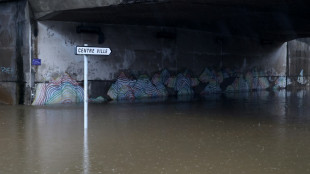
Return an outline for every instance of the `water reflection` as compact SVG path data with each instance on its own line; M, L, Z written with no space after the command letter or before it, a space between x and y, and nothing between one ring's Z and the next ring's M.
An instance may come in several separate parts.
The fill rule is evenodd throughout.
M28 145L30 151L33 151L28 158L33 159L32 163L28 169L34 173L33 168L39 173L83 173L83 168L81 162L81 158L83 150L83 133L83 117L82 113L83 108L78 106L60 106L55 105L50 107L38 107L32 108L34 112L33 115L29 115L28 121L34 124L35 129L31 128L27 130L30 134L30 141Z
M83 138L84 136L83 147L83 172L84 174L88 174L89 172L89 158L88 141L88 102L84 101L84 109L83 107L84 113L84 131Z
M89 156L88 141L88 129L86 128L84 128L84 135L83 150L83 172L84 174L88 174L89 172L89 165L90 167L89 160Z
M308 90L292 92L286 91L260 91L243 94L221 94L206 96L203 100L195 98L183 100L179 102L175 99L169 99L164 102L117 103L97 105L89 105L89 124L88 129L83 129L83 105L58 105L47 107L9 106L0 106L0 173L75 173L201 173L258 173L305 173L309 172L310 140L304 137L310 137L310 106Z
M306 90L299 90L296 94L298 98L302 99L306 96L307 92Z
M153 98L142 98L138 99L138 98L134 100L119 100L111 101L110 103L114 104L116 103L120 104L125 103L147 103L162 102L166 101L170 98L166 97L155 97Z

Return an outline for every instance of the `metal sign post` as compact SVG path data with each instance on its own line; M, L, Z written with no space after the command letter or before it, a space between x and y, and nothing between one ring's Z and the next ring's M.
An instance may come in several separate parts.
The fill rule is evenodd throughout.
M89 173L89 161L88 144L88 107L88 58L86 54L84 54L84 149L83 147L84 156L83 154L84 158L83 165L84 173L87 174ZM84 46L89 46L86 44L84 44Z
M88 116L87 118L88 114L88 59L86 54L84 54L84 129L87 129L88 127ZM86 44L84 44L84 46L89 46Z
M84 148L83 150L84 154L84 158L83 165L84 173L87 174L89 173L89 160L88 143L88 106L88 59L87 55L84 55ZM87 44L84 44L84 46L87 46Z
M78 55L84 55L84 129L86 130L88 127L88 59L87 55L110 55L111 53L111 49L109 48L93 47L89 47L88 44L84 44L84 46L76 46L75 50L75 54Z
M84 55L84 159L83 163L84 173L87 174L89 173L89 160L88 141L88 94L88 59L87 55L109 55L112 53L111 52L110 48L92 47L88 47L87 43L86 45L85 43L83 47L77 46L76 46L75 50L75 54L78 55Z

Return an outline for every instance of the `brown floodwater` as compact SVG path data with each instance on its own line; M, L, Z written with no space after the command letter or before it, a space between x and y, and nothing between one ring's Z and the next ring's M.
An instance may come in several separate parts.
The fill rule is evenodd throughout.
M55 174L60 173L74 174L78 173L93 174L102 173L157 174L164 173L203 174L208 173L215 174L261 174L310 173L310 91L302 90L295 92L268 92L210 95L203 99L170 99L158 102L153 100L89 105L89 128L85 132L83 126L83 105L23 106L12 106L0 105L0 174L21 173Z

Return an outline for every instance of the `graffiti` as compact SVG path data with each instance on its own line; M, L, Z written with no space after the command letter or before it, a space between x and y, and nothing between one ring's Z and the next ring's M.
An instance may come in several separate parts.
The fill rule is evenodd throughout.
M125 99L130 100L143 98L152 97L167 96L168 93L163 83L164 79L166 79L165 74L162 73L161 75L155 74L152 79L153 83L151 81L147 75L142 75L136 80L132 80L130 79L122 72L115 83L111 86L108 92L108 96L112 99L115 100L123 100Z
M165 69L165 70L162 71L161 74L156 73L152 78L152 82L159 91L159 96L166 96L168 95L168 91L166 89L165 85L170 76L170 75L169 71Z
M13 68L7 67L0 67L1 68L1 72L7 74L13 74L14 72Z
M200 83L201 82L197 79L199 78L191 78L191 86L194 87L198 86Z
M302 69L298 77L297 82L303 85L307 84L308 81L306 79L303 75L303 71L305 70Z
M101 96L100 96L96 98L89 98L89 102L92 103L103 103L107 101L106 99Z
M238 78L236 78L234 82L226 88L226 92L242 91L248 91L250 90L249 85L249 83L242 77Z
M290 78L283 77L279 77L275 82L274 89L279 89L284 88L288 85L292 84L292 82Z
M220 84L215 80L211 81L210 81L208 85L206 85L206 86L202 92L201 91L201 95L211 94L214 93L218 93L222 92L221 87L220 89Z
M263 71L259 71L255 68L251 69L253 70L243 72L239 72L238 69L231 69L227 68L217 71L214 69L210 68L206 68L200 76L199 79L201 82L206 84L205 88L204 89L201 94L206 94L222 92L222 91L229 92L241 91L258 90L264 90L270 87L269 80L265 77L261 77L265 74Z
M124 73L122 73L115 83L109 89L108 95L114 100L130 99L130 100L142 98L166 96L176 94L178 97L186 95L193 95L195 92L201 95L206 95L220 93L245 92L254 90L261 91L259 90L282 89L292 84L291 79L284 76L277 77L277 72L273 69L266 71L260 70L256 67L249 69L244 68L241 72L240 68L222 68L206 67L199 77L192 77L191 72L187 70L184 72L176 75L172 75L166 69L159 73L154 74L151 80L145 75L140 75L138 79L130 79L126 77ZM302 71L299 80L299 81L304 83L307 82L303 77Z
M177 91L178 96L185 95L190 95L194 94L194 92L192 88L192 87L191 83L192 84L190 75L185 72L186 73L181 73L177 75L174 89L176 90L174 91Z
M219 83L222 83L224 77L222 72L216 72L213 68L211 71L209 68L205 68L205 69L201 75L200 74L199 80L204 83L207 83L211 81L215 81Z
M161 73L161 74L158 73L154 74L153 78L152 79L152 83L156 85L157 84L166 84L170 76L170 74L168 70L164 69Z
M169 77L166 83L167 87L172 88L174 88L176 83L176 77Z
M178 96L185 95L189 95L194 94L192 87L199 85L199 80L196 78L192 78L187 71L180 73L176 76L170 76L169 70L164 70L160 73L154 74L151 80L147 75L140 75L137 80L132 80L127 77L124 73L121 73L115 83L111 85L107 95L114 100L122 100L126 99L129 100L145 98L158 97L163 97L168 96L168 92L167 88L171 88L171 89L175 90Z
M60 77L53 81L47 84L38 84L36 87L36 91L35 98L32 104L33 105L47 105L51 104L70 103L78 103L83 102L84 98L84 94L83 89L82 87L78 85L78 83L67 74L65 74L61 77Z
M137 80L130 80L130 79L126 77L126 75L122 72L115 83L113 84L112 85L108 91L107 95L112 99L115 100L121 100L126 99L130 100L134 99L133 87L136 81Z
M160 83L157 83L157 86L156 86L150 81L148 76L146 75L141 75L136 82L133 88L133 90L135 98L155 97L162 96L166 96L167 94L166 88Z

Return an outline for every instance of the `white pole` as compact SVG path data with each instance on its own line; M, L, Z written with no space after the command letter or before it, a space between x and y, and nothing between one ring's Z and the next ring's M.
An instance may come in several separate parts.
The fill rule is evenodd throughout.
M87 129L88 127L88 62L87 57L88 56L84 55L84 129ZM84 46L89 46L86 44L84 44Z
M88 142L88 58L85 54L84 56L84 146L83 150L84 154L83 166L84 174L88 174L89 172L89 159ZM84 46L89 46L86 44L84 44Z

